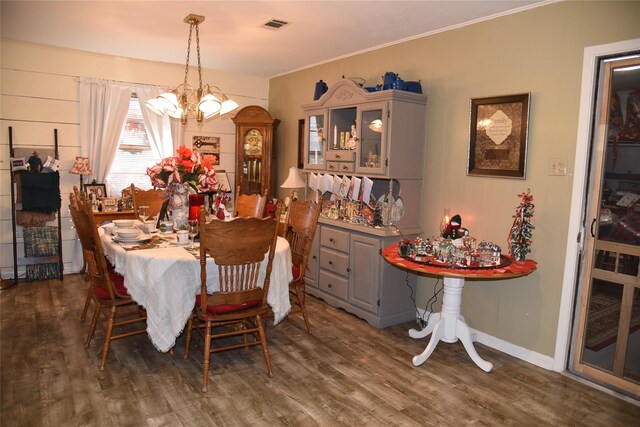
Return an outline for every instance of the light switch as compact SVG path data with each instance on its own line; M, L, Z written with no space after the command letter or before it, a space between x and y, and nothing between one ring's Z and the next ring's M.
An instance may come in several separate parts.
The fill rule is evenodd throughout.
M567 158L551 158L549 165L549 175L556 176L562 176L567 175Z

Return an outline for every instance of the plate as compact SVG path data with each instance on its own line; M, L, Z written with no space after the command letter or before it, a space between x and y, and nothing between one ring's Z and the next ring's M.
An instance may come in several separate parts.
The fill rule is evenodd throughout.
M112 236L112 239L114 242L130 244L133 243L140 243L145 242L151 239L153 237L149 234L145 233L140 233L139 235L134 238L125 238L116 236Z

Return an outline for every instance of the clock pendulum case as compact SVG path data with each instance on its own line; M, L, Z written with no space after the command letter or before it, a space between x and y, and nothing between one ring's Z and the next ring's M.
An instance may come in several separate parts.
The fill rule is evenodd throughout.
M268 198L276 193L276 160L275 133L280 120L272 117L268 111L258 106L247 106L238 111L233 120L236 127L236 154L235 185L240 187L240 194L263 194L268 189Z

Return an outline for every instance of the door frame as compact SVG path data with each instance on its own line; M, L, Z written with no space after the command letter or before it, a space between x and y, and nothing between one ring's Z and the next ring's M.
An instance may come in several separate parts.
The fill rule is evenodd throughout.
M587 188L589 165L589 156L591 148L591 137L593 130L593 122L594 102L596 98L596 84L598 77L598 64L602 57L640 50L640 38L618 42L588 47L584 49L580 105L575 157L574 162L574 176L572 188L571 205L568 229L564 271L553 365L553 370L561 372L566 370L570 362L569 357L576 292L576 284L579 277L579 266L580 254L583 249L585 228L583 220L585 213L585 199L587 195Z

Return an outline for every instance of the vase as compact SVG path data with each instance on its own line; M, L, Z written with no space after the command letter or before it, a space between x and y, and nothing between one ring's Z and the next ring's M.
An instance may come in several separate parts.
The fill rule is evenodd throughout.
M189 216L189 204L188 193L185 187L181 184L173 184L168 187L169 195L169 206L171 210L172 218L174 226L174 229L179 229L186 226Z

